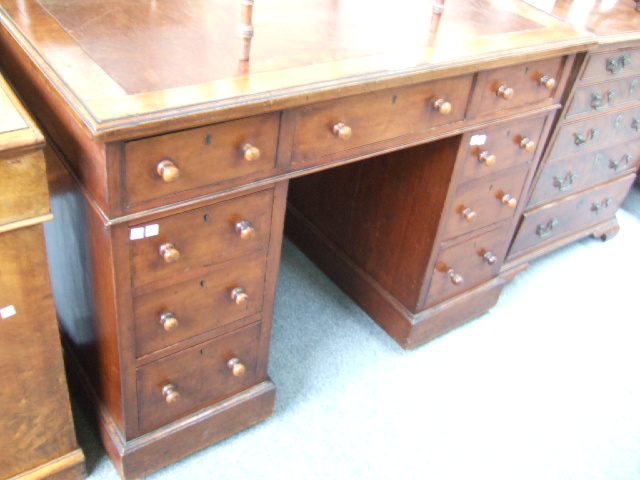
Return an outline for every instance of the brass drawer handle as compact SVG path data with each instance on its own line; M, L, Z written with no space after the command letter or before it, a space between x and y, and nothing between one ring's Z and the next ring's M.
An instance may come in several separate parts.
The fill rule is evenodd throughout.
M450 277L452 284L457 285L455 286L461 285L464 281L463 277L452 269L450 269L446 272L449 277Z
M180 395L176 388L173 384L166 384L162 389L162 394L164 397L166 402L169 404L177 402L180 398Z
M173 161L169 159L162 159L157 165L156 170L158 174L162 178L164 182L169 183L176 181L180 176L180 172L179 168L175 165Z
M517 199L510 194L506 193L501 198L501 202L511 208L513 208L518 204Z
M574 141L576 145L581 146L585 145L591 142L594 138L598 136L600 132L597 128L593 128L588 132L587 137L579 133L575 135L575 139Z
M448 115L451 111L452 107L451 103L448 102L443 99L439 99L433 104L433 108L440 113L444 115Z
M544 238L550 235L555 227L559 222L557 218L553 218L553 219L549 221L545 224L539 224L536 229L536 233L539 237Z
M175 316L172 312L163 312L160 317L160 323L163 327L165 331L169 332L175 330L179 326L179 322Z
M559 191L563 192L571 188L573 181L577 178L577 174L572 171L567 173L563 179L558 177L554 177L553 186L559 189Z
M461 215L469 222L473 221L476 218L477 214L471 208L467 207L468 208L464 208L461 212Z
M237 305L241 305L246 304L249 298L248 295L243 288L239 287L235 288L231 291L231 298Z
M616 92L613 89L608 92L606 96L608 101L603 105L603 96L598 93L592 94L592 98L591 105L592 109L597 110L601 110L609 106L609 105L616 96Z
M607 61L606 66L606 70L615 75L620 73L624 71L625 67L630 63L630 54L627 53L617 58L611 56Z
M245 367L236 356L228 361L227 366L233 375L237 377L242 376L245 372Z
M332 128L332 134L341 140L347 140L351 137L352 133L352 129L348 126L341 122L337 122L339 123L334 124Z
M513 95L515 91L511 88L505 85L501 85L498 89L496 93L499 97L501 97L506 100L510 99Z
M555 87L556 83L556 82L555 78L550 77L546 75L543 75L539 80L539 84L549 90L551 90Z
M591 211L595 212L596 215L600 214L603 208L607 208L608 207L613 203L613 199L612 197L608 197L604 202L595 202L592 204Z
M247 220L241 220L236 223L235 229L239 236L244 240L251 239L255 234L255 230Z
M630 154L625 154L620 161L616 159L610 159L609 167L617 173L625 170L633 159L633 156Z
M492 265L496 263L497 259L497 258L491 251L487 251L483 256L483 259L488 263L486 264Z
M536 145L535 142L527 137L526 137L521 140L519 144L520 148L524 149L525 151L530 152L534 150Z
M172 263L176 262L179 258L180 254L173 244L169 243L163 243L159 248L159 253L166 263Z
M478 154L478 161L485 164L486 166L490 166L494 164L496 160L496 156L487 151L482 151L482 152Z
M249 143L243 145L242 149L243 156L245 160L250 162L259 159L260 155L260 150L255 146Z

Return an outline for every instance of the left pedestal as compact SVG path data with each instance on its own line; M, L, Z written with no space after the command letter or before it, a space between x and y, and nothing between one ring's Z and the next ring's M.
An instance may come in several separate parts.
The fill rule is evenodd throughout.
M85 458L76 441L49 276L42 223L51 219L44 158L42 154L43 138L4 81L0 77L0 252L0 378L2 382L0 393L0 433L2 449L0 456L0 478L25 480L48 479L72 480L85 478Z

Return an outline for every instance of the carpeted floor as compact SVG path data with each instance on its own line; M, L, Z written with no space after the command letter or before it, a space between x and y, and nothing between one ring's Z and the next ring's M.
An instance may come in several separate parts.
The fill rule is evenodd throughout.
M285 244L278 289L269 373L278 388L276 412L269 420L146 477L150 480L189 479L367 479L494 480L640 480L640 226L640 190L636 187L619 213L620 233L607 243L589 237L538 260L506 287L497 306L477 319L411 352L403 351L290 243ZM82 413L77 414L78 437L87 458L89 480L114 480L118 477Z

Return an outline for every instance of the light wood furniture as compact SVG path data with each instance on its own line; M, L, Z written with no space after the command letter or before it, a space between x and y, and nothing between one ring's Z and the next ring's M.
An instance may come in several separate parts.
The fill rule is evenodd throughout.
M412 347L491 307L508 279L498 272L540 154L576 54L594 46L593 37L519 1L449 0L435 36L428 38L431 3L413 0L371 8L356 0L341 2L275 0L254 6L250 62L237 61L239 4L204 0L173 2L0 0L0 59L52 141L48 162L55 220L47 230L57 311L70 352L96 402L104 444L123 478L142 476L267 417L273 410L276 390L267 375L269 342L289 179L350 163L371 185L351 211L349 241L366 242L356 253L371 272L355 265L348 280L372 302L370 312L399 342ZM330 206L327 192L297 186L291 205L315 196Z
M633 0L614 2L608 5L598 2L588 8L581 2L566 0L555 1L550 8L546 2L527 0L531 4L547 9L550 13L576 25L592 31L599 43L599 48L579 56L574 68L572 86L567 92L567 99L545 152L515 238L510 250L505 268L520 264L584 236L592 235L604 239L613 237L619 229L615 214L628 192L640 164L640 13L635 12Z
M0 252L0 376L2 380L0 422L1 451L0 456L0 479L45 480L68 480L85 478L84 453L77 446L62 356L62 348L56 319L46 256L43 223L51 220L43 147L45 140L4 79L0 75Z

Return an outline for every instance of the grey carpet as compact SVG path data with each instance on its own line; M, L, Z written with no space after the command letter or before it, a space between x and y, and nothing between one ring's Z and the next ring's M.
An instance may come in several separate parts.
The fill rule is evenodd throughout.
M299 479L566 480L640 480L640 281L640 192L635 187L619 214L620 234L605 244L589 237L539 259L507 286L497 306L477 319L411 352L403 351L289 242L285 242L276 306L269 373L278 388L276 413L265 422L146 477L150 480L187 479ZM82 413L77 416L79 440L88 460L89 480L119 479Z

